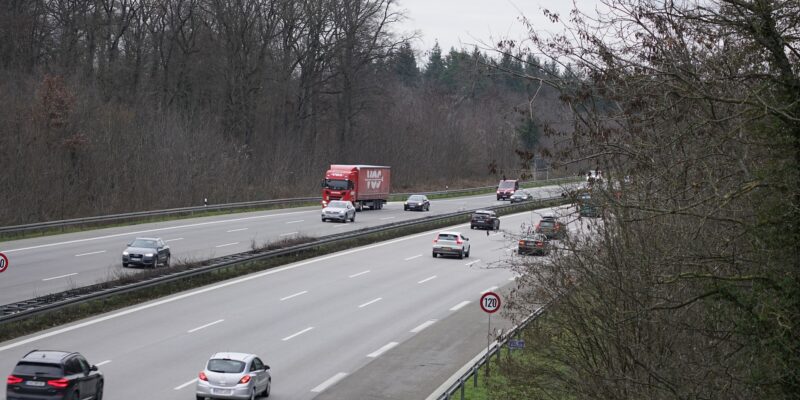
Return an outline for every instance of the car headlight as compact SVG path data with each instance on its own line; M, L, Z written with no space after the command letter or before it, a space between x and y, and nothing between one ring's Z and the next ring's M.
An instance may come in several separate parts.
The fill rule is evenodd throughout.
M407 201L403 204L408 205L408 202Z
M129 254L129 252L127 251L123 251L123 253L121 253L125 256L128 256Z
M152 257L153 255L153 253L146 253L145 256L148 257Z

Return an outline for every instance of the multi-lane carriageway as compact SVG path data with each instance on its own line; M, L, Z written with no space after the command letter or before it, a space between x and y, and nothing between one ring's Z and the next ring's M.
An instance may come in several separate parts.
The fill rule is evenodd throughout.
M81 351L106 374L106 399L193 399L194 379L209 355L217 351L245 351L260 354L272 368L274 399L311 399L370 362L392 351L414 336L467 307L476 307L481 293L503 287L514 280L510 270L496 267L512 258L515 242L506 239L502 231L488 235L461 225L447 229L459 229L471 238L472 254L467 260L432 258L430 253L433 231L348 250L227 281L117 311L0 344L0 373L10 373L17 359L33 348ZM248 240L242 247L231 246L235 252L248 249L250 240L229 231L245 228L254 236L266 238L292 232L293 225L310 235L384 222L388 218L408 218L416 215L402 211L402 204L391 204L382 211L359 213L355 224L321 224L317 208L158 224L126 228L147 233L133 233L120 229L74 237L6 244L2 248L16 258L18 269L26 253L86 251L85 246L111 245L137 235L183 236L186 244L199 240L207 244ZM434 201L433 209L442 212L480 207L494 202L493 195ZM522 223L536 223L538 212L503 216L501 228L515 233ZM204 249L193 248L182 254L175 245L176 254L185 257L202 257ZM430 382L432 391L441 382Z

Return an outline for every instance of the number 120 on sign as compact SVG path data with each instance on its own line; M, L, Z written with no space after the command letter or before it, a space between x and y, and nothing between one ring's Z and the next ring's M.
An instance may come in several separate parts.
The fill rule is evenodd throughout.
M500 307L501 303L499 295L493 292L488 292L483 294L480 301L480 305L483 311L491 314L497 311Z

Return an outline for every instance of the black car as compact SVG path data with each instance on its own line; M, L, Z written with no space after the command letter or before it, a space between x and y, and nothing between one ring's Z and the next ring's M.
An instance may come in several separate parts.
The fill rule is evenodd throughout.
M544 215L536 226L534 231L538 234L542 234L549 239L562 239L566 238L567 232L566 227L553 215Z
M171 252L169 247L161 238L136 238L133 242L129 243L127 248L122 252L122 264L124 268L130 265L137 265L155 267L161 264L165 266L169 266L171 257Z
M542 234L535 234L521 238L518 243L518 254L523 255L548 255L551 249L551 244L548 238Z
M500 222L499 218L495 212L490 210L476 210L472 215L470 225L470 229L480 228L485 229L498 230L499 228Z
M404 202L404 210L406 211L410 210L429 211L430 207L430 202L428 198L424 195L412 195Z
M71 399L94 399L101 400L103 396L104 377L95 365L90 365L82 355L76 352L33 350L25 355L17 364L12 373L7 379L7 389L6 396L7 400L20 400L35 399L40 400Z
M527 190L521 189L523 190L517 190L510 198L510 202L513 203L529 201L533 199L533 196Z

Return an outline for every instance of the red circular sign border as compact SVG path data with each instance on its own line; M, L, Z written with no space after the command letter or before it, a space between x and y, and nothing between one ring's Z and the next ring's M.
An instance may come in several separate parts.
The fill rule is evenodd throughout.
M497 312L500 308L502 303L501 300L500 296L496 293L492 292L485 292L481 297L480 302L480 306L483 311L490 314ZM484 298L488 297L489 296L494 296L497 300L498 303L496 308L493 310L487 310L484 306Z
M0 253L0 258L4 259L5 262L3 266L1 267L0 268L0 273L5 272L8 268L10 264L10 262L8 258L4 253Z

